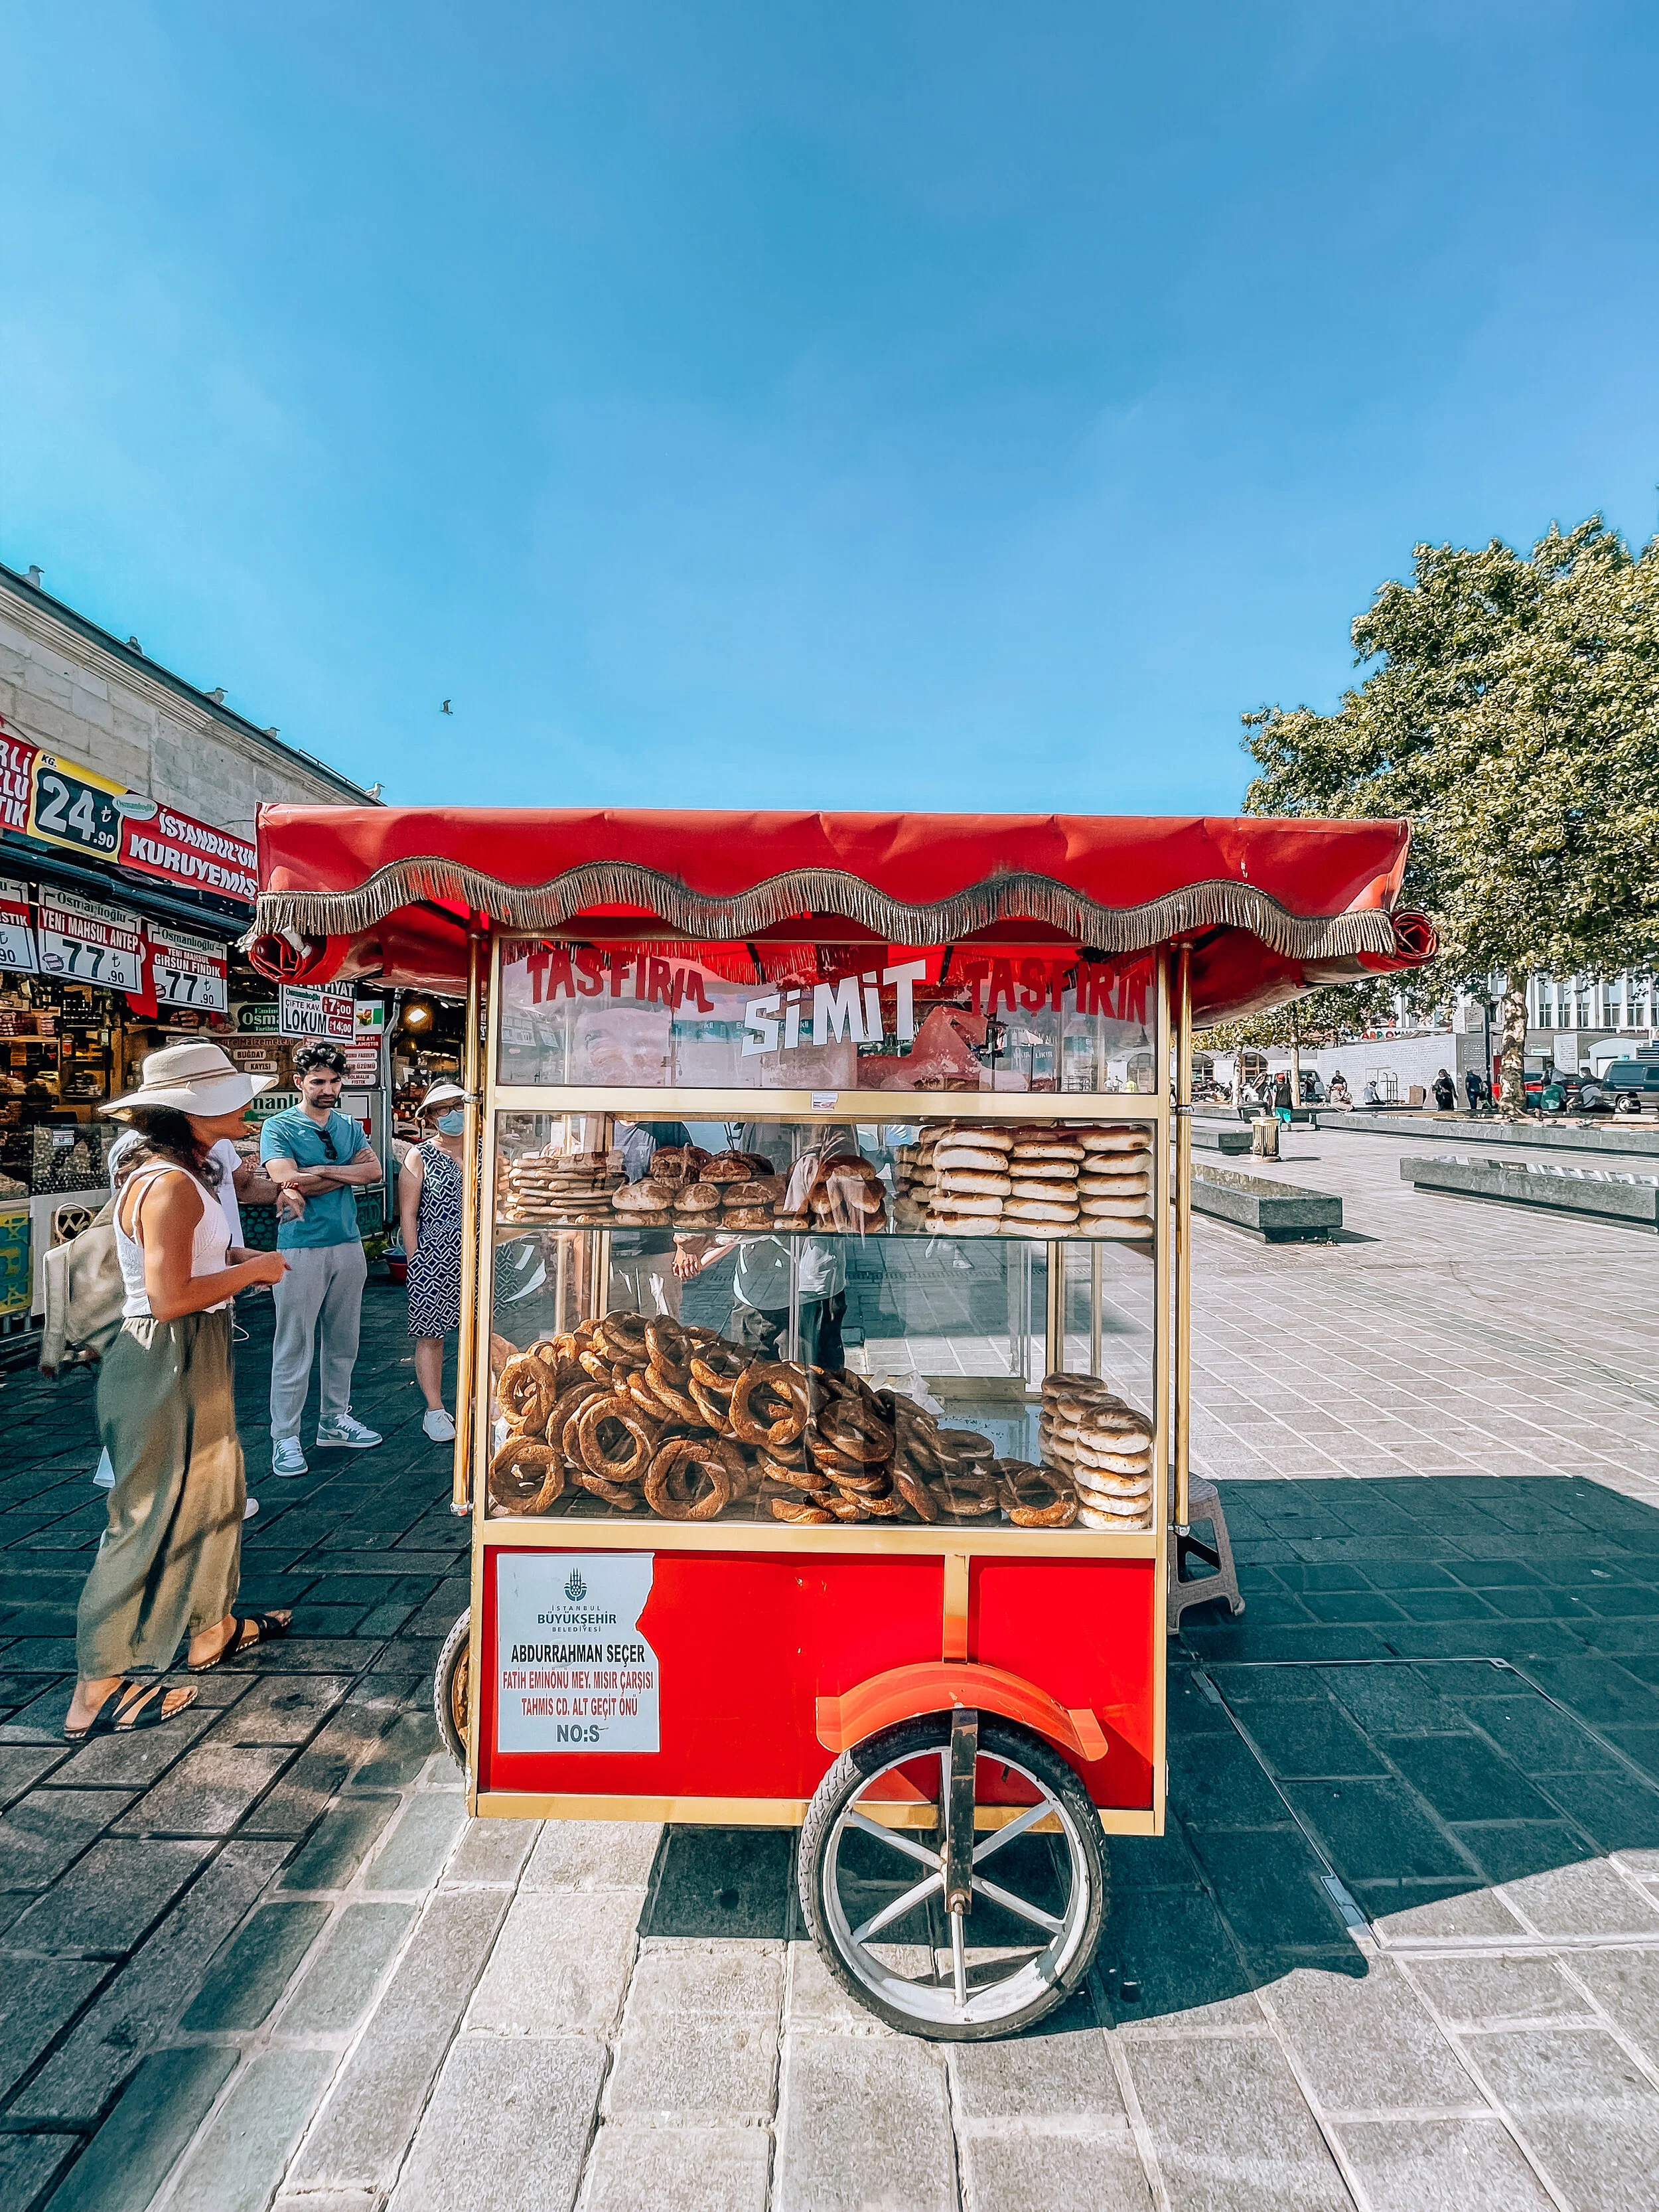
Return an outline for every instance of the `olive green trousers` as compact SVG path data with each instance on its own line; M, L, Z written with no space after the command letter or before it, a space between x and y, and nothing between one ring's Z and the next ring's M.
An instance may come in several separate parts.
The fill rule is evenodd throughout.
M182 1638L206 1630L229 1614L239 1587L245 1476L234 1407L230 1311L223 1310L164 1322L128 1318L100 1364L96 1401L100 1437L115 1470L106 1528L78 1604L76 1674L82 1680L158 1673L170 1668Z

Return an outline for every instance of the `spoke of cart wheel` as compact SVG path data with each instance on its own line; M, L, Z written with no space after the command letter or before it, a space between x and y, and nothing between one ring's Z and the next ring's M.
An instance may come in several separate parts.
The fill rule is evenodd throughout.
M989 1900L1056 1935L1063 1932L1064 1922L1036 1905L1021 1899L994 1884L975 1875L972 1883L974 1890L986 1896Z
M888 1905L872 1918L853 1931L854 1943L865 1944L873 1936L912 1909L935 1889L942 1887L943 1875L936 1872Z
M854 1809L846 1814L846 1824L879 1840L923 1864L937 1869L942 1865L941 1856L915 1842L902 1832L890 1829L872 1820Z
M958 2008L965 2008L967 1998L963 1927L964 1915L959 1911L952 1911L950 1916L951 1922L953 1984L955 2000Z
M1006 1844L1017 1838L1039 1820L1049 1814L1053 1808L1047 1800L1025 1810L1018 1819L1001 1829L994 1832L974 1850L973 1863L975 1866Z

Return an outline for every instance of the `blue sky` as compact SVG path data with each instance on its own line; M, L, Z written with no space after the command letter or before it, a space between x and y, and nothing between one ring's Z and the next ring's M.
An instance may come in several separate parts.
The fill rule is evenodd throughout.
M1121 3L699 0L698 6L284 0L282 6L0 0L8 218L0 230L0 559L45 568L48 589L394 800L1231 811L1245 781L1237 716L1264 699L1331 706L1349 677L1348 622L1419 539L1530 538L1595 509L1638 539L1659 520L1659 165L1654 155L1659 15L1637 0Z

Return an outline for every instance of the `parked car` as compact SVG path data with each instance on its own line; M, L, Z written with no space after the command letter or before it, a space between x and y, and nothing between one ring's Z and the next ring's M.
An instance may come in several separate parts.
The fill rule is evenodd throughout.
M1613 1096L1618 1111L1659 1111L1659 1059L1634 1058L1611 1061L1601 1079L1601 1087Z

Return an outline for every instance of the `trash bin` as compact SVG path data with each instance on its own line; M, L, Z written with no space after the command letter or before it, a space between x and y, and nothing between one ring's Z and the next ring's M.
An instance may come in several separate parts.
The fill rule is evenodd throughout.
M1260 1115L1252 1122L1252 1151L1253 1156L1276 1160L1279 1156L1280 1124L1274 1115Z

